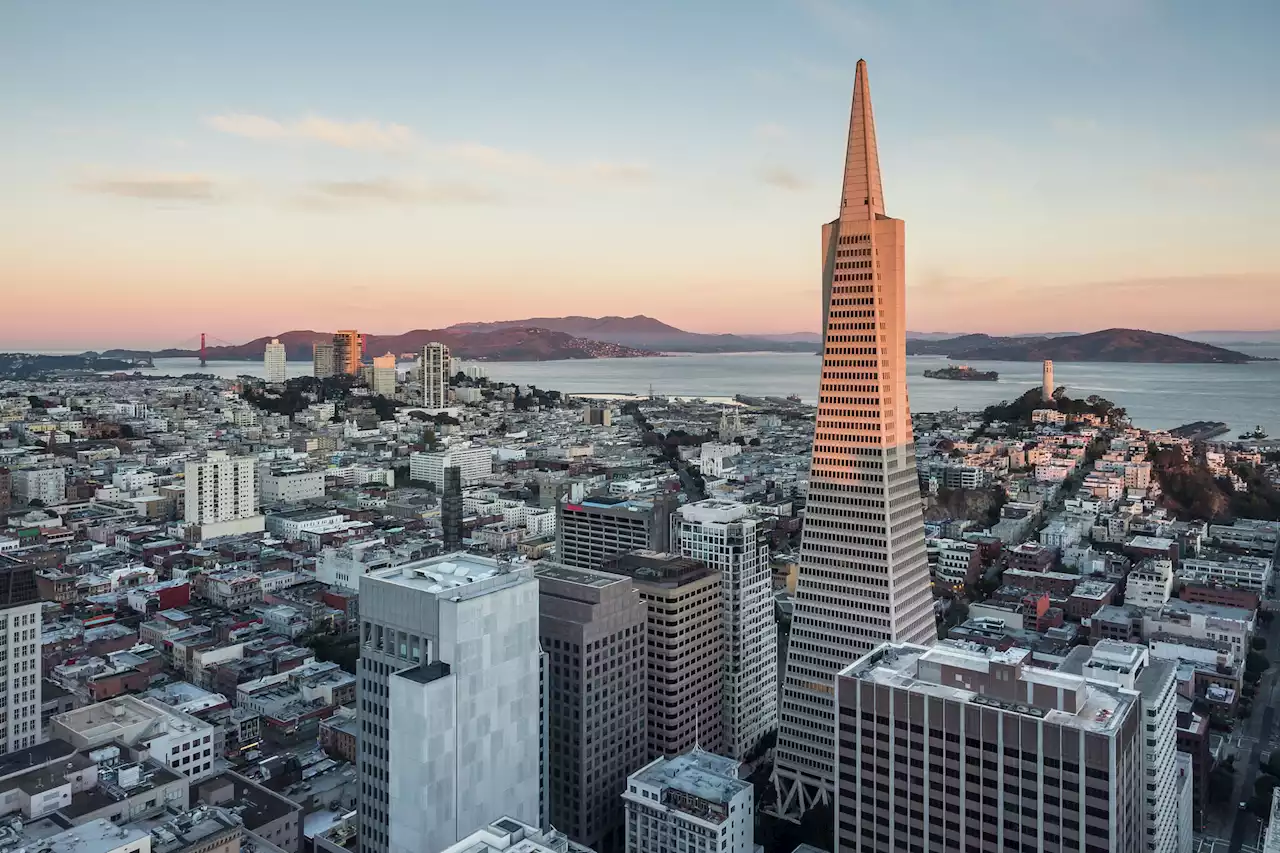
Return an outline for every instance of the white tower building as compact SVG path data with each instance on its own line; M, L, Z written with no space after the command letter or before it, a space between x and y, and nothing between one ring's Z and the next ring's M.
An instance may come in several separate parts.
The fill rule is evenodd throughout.
M718 500L705 500L685 505L671 517L672 546L681 556L696 559L722 574L725 653L721 727L726 754L740 761L765 735L778 727L778 704L777 629L773 614L774 608L768 543L761 536L761 525L744 504Z
M1042 399L1047 402L1053 399L1054 385L1054 369L1052 360L1044 360L1042 367Z
M424 348L421 362L423 386L423 404L426 409L442 409L448 406L448 392L451 362L450 350L446 345L433 341Z
M273 339L266 346L264 352L264 378L269 383L283 383L286 379L286 364L287 358L286 347L277 339Z
M185 491L184 520L200 526L200 539L260 531L264 529L264 518L258 513L259 501L255 458L250 456L230 457L225 450L209 450L204 459L186 461L184 484Z

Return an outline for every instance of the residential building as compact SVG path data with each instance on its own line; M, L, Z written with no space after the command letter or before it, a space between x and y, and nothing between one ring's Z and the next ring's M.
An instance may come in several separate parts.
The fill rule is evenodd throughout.
M556 555L559 563L578 568L599 568L608 559L624 553L640 550L663 552L670 550L671 514L677 502L669 495L660 495L651 500L601 495L591 495L576 503L565 496L558 505Z
M1172 595L1174 579L1173 563L1168 560L1153 559L1145 561L1129 572L1126 579L1125 598L1126 604L1143 608L1160 608L1167 604Z
M264 530L265 521L259 511L255 459L249 456L231 457L223 450L209 450L203 459L186 461L185 467L184 488L185 492L184 521L199 527L199 539L207 539L219 536L240 534Z
M310 471L296 466L268 470L262 474L260 489L262 503L281 503L288 504L309 500L323 498L325 494L325 476L323 471Z
M739 778L739 761L697 749L680 756L659 758L630 775L624 796L626 807L626 853L669 853L678 849L690 853L755 853L753 785Z
M331 343L314 343L313 348L313 374L318 380L332 377L337 374L335 346Z
M1187 558L1182 561L1180 568L1181 573L1193 574L1210 582L1239 587L1259 593L1264 593L1270 582L1272 573L1272 557L1230 554L1225 552L1203 552L1200 556Z
M448 394L451 364L450 350L445 344L431 341L423 350L421 361L421 371L423 386L423 407L429 410L443 409L448 406Z
M1142 853L1146 852L1141 704L1136 691L1032 665L1028 648L1001 649L946 639L929 648L920 644L886 643L840 672L836 685L840 737L837 744L836 845L842 851L886 853L899 850L937 851L952 849L990 853L1014 849L1062 853Z
M396 388L396 356L391 352L373 359L370 387L373 394L390 398L395 396Z
M269 383L284 383L287 377L286 364L287 358L286 347L277 339L273 339L265 345L264 354L264 380Z
M50 730L51 738L63 740L82 750L117 745L128 747L139 760L150 758L162 763L174 771L194 779L204 778L214 772L214 732L212 725L190 714L167 706L158 700L144 700L132 695L122 695L52 717Z
M722 710L725 622L721 573L699 561L641 550L606 561L604 570L629 576L647 608L647 668L641 668L646 682L648 760L679 755L698 747L717 753L722 751Z
M410 476L412 480L433 484L439 493L443 493L446 485L445 470L450 467L458 467L463 486L468 486L492 476L492 452L491 448L463 445L454 445L442 451L415 453L410 456Z
M646 643L647 608L628 576L587 569L577 569L541 560L536 571L540 592L540 641L548 657L548 798L550 823L578 843L600 850L619 850L623 844L623 810L621 798L628 775L647 762Z
M66 499L66 477L64 469L58 466L43 466L45 467L26 468L13 470L10 475L12 497L19 505L39 501L39 505L54 506L63 503Z
M0 653L8 663L0 669L0 698L7 713L0 714L0 753L8 753L35 745L44 739L42 732L42 675L41 670L42 606L36 580L35 567L0 552L0 620Z
M373 571L360 576L361 643L358 676L359 761L361 850L370 853L441 850L490 822L494 814L506 814L529 823L540 823L542 701L540 679L543 655L538 642L538 585L530 568L457 553Z
M836 673L883 642L931 643L936 637L906 380L905 222L886 216L865 61L857 63L839 217L823 226L823 360L794 610L786 656L774 774L779 812L794 817L818 802L827 802L834 787L835 719L832 692Z
M681 506L672 517L672 546L681 556L701 562L720 573L723 599L724 651L722 712L722 740L724 753L742 761L766 735L778 729L778 652L769 547L760 522L745 504L718 500L704 500Z
M361 338L359 332L355 330L340 330L333 335L334 371L336 375L358 375L362 356Z

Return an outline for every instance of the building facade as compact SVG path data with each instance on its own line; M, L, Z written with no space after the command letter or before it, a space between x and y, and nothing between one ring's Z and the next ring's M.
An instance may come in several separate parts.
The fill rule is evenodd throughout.
M396 381L397 377L396 368L397 358L392 352L373 358L370 387L374 394L390 398L396 394Z
M669 758L659 758L634 773L628 780L625 794L627 830L626 853L670 853L675 850L690 853L751 853L755 850L753 789L751 784L739 778L739 762L695 748L689 753Z
M0 753L8 753L34 745L42 741L41 604L34 567L4 554L0 554L0 649L8 664L0 669L0 696L5 702L0 711Z
M415 453L410 456L410 479L433 484L438 493L443 493L447 484L445 472L447 468L453 467L458 469L463 486L470 485L490 477L493 471L492 452L491 448L456 445L443 451Z
M540 593L540 641L548 657L548 801L550 822L576 842L598 850L620 850L623 845L623 793L628 775L647 762L647 708L645 697L647 608L628 577L590 569L578 569L542 561L537 571Z
M205 539L221 535L238 534L264 530L264 521L259 511L256 464L251 456L231 457L226 451L210 450L203 459L186 461L184 487L185 492L184 521L200 526L200 538Z
M316 379L332 378L336 373L336 366L335 349L333 343L314 343L313 348L313 374Z
M565 498L558 504L557 533L557 560L565 565L580 568L600 568L606 560L628 552L643 550L667 552L670 545L670 519L676 503L669 495L661 495L651 500L592 495L577 503Z
M269 383L284 383L287 377L286 364L287 358L286 347L277 339L272 339L264 348L264 379Z
M424 347L421 360L421 369L423 385L423 406L427 409L442 409L448 406L448 393L451 364L450 350L445 344L433 342Z
M820 389L792 625L788 643L774 775L779 811L795 816L829 797L834 785L831 757L835 750L835 722L832 689L836 673L883 642L932 643L936 638L906 378L905 223L886 216L865 61L857 64L839 218L823 226L824 345Z
M364 853L442 850L504 813L533 825L541 823L541 652L538 640L538 587L531 569L459 553L372 571L360 577L361 639L357 691L359 729L360 849Z
M947 640L934 646L887 643L840 672L835 686L838 715L836 814L837 847L848 853L955 850L976 853L1030 850L1046 853L1142 853L1147 850L1144 833L1143 729L1137 693L1072 674L1031 666L1029 649L999 650L976 644Z
M648 759L677 756L698 747L714 753L722 752L722 710L725 622L721 573L696 560L646 552L633 552L605 562L605 570L629 576L647 608L648 666L646 680Z
M672 517L672 544L681 556L701 562L720 573L725 631L721 729L725 754L742 761L765 735L776 730L778 718L778 652L769 546L762 534L762 526L745 504L716 500L705 500L682 506Z
M340 375L358 375L360 367L362 352L360 334L355 330L342 330L335 333L333 337L334 363L334 373Z

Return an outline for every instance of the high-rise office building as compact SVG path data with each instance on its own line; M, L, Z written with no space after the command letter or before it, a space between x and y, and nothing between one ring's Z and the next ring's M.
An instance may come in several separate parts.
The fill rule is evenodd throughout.
M441 500L441 521L445 553L461 550L464 531L464 501L462 484L461 469L454 464L444 468L443 475L444 485Z
M508 815L529 824L541 824L541 651L538 640L538 587L532 569L464 554L453 554L369 572L360 577L361 642L357 684L361 853L404 853L443 849L491 822L494 815Z
M334 334L333 338L335 374L344 375L358 375L362 356L361 338L359 332L355 330L340 330Z
M397 363L396 356L391 352L373 359L371 371L370 388L374 394L390 398L394 396L396 391L396 367Z
M313 348L313 375L319 379L330 378L336 374L335 349L333 343L314 343Z
M741 761L766 735L778 728L778 675L777 640L769 550L760 522L745 504L718 500L705 500L681 506L672 517L672 548L683 556L699 561L721 573L725 646L722 686L722 732L724 753Z
M450 350L445 344L433 342L424 347L421 362L423 389L423 407L429 410L446 408L448 404L448 393L451 364Z
M566 565L579 568L600 568L607 559L636 550L668 551L670 544L670 516L677 504L674 495L662 494L650 499L590 495L577 504L563 497L558 506L557 531L557 560Z
M267 383L284 383L287 377L286 368L287 355L285 346L277 339L273 339L265 346L264 355L264 377Z
M647 608L627 576L570 567L543 561L537 571L540 593L540 640L549 658L548 773L549 822L577 842L597 850L615 851L623 847L623 804L621 799L628 775L647 762L645 682Z
M185 464L184 487L185 493L184 520L199 527L198 538L203 539L261 531L265 525L264 518L259 512L259 498L255 456L230 457L226 451L209 450L203 459L189 460Z
M740 778L740 764L736 760L697 749L683 755L659 758L637 771L629 778L624 796L626 804L626 853L670 853L675 850L690 853L751 853L758 849L754 841L754 805L752 784Z
M647 607L647 671L641 668L646 680L648 759L679 755L698 747L717 754L722 750L722 705L725 623L721 573L698 561L672 555L643 551L622 555L605 563L604 570L628 576Z
M831 756L835 749L832 685L837 672L884 641L930 643L936 636L907 392L905 344L905 225L885 213L866 63L857 64L839 218L823 226L824 345L819 398L792 623L788 643L773 780L779 812L794 816L827 799L833 787Z
M1054 388L1054 369L1052 360L1044 360L1042 367L1042 399L1047 402L1053 400Z
M1003 651L982 645L947 640L932 646L888 642L847 667L835 680L838 726L835 805L837 849L849 853L962 851L966 853L1002 853L1013 850L1049 853L1145 853L1144 830L1143 728L1137 691L1030 664L1030 650L1014 648Z
M1149 853L1186 853L1180 839L1189 839L1192 831L1193 810L1181 808L1182 800L1191 798L1191 773L1180 773L1177 764L1177 666L1175 662L1152 658L1146 646L1103 639L1093 646L1080 646L1072 649L1058 669L1062 672L1080 675L1089 680L1116 685L1138 694L1143 748L1143 791L1145 803L1145 850Z
M42 675L41 670L41 620L42 606L37 586L34 566L0 553L0 649L5 655L6 664L0 678L0 696L4 701L3 711L0 715L0 755L38 744L41 739Z

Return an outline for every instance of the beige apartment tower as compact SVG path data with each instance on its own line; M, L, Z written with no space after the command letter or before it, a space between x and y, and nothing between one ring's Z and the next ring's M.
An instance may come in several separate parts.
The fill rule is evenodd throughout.
M340 330L333 335L334 360L334 369L336 374L349 375L359 375L362 352L360 334L355 330Z
M780 814L795 818L815 804L828 802L833 789L835 743L834 682L837 673L884 642L934 643L936 635L907 392L905 341L905 222L886 216L866 66L857 63L839 217L823 226L824 353L795 602L783 682L773 780Z
M605 561L604 570L629 577L647 607L647 648L646 699L648 710L648 760L685 754L696 747L722 755L722 669L725 657L724 601L721 572L697 560L649 551L637 551Z
M313 374L315 378L320 379L329 378L335 375L335 349L333 343L314 343L313 348Z

